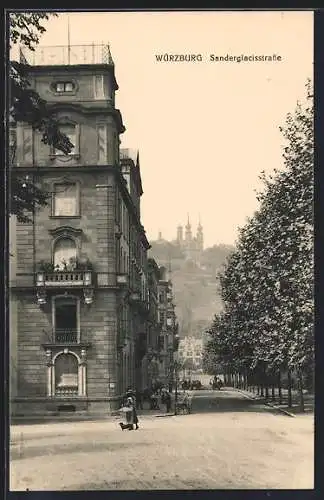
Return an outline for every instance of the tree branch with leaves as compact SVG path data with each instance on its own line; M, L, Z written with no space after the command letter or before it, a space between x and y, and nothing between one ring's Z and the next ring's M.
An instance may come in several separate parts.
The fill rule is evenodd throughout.
M210 331L211 339L207 346L214 354L238 369L245 366L252 370L262 369L272 373L281 369L295 372L300 380L306 372L314 372L314 351L313 242L313 107L311 85L308 80L306 87L306 104L297 103L294 113L288 114L285 126L280 129L287 144L283 150L284 168L270 175L260 174L264 184L264 190L258 194L259 208L239 232L237 247L228 260L223 272L219 275L224 311L216 317Z
M8 115L9 127L14 129L16 124L23 123L32 126L33 130L42 133L42 142L55 148L67 154L72 150L73 146L68 137L60 131L56 116L50 111L46 101L32 88L28 79L29 67L25 62L17 61L9 61L9 92ZM31 215L35 208L47 205L50 194L36 184L31 176L23 176L11 168L10 177L10 199L9 210L10 214L16 215L19 222L32 222ZM58 14L54 13L36 12L38 13L9 13L10 43L10 49L15 45L19 44L31 51L35 51L35 47L39 43L40 37L46 30L41 23ZM16 140L12 139L9 146L9 164L13 168L17 145Z

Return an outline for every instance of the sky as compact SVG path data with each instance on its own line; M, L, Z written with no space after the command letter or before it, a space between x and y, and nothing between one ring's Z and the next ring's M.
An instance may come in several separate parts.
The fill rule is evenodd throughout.
M115 66L115 75L120 88L116 94L116 105L121 111L126 131L121 137L121 147L139 149L144 194L142 198L142 221L150 241L156 239L160 231L164 239L175 239L178 224L186 225L188 213L194 233L200 217L204 229L205 248L219 243L234 244L238 235L237 230L257 208L256 189L263 188L258 178L262 170L269 172L274 168L282 168L282 146L285 144L278 126L284 125L286 116L305 95L305 81L313 75L313 11L212 12L69 12L71 45L86 43L109 43ZM68 44L67 13L60 13L58 17L44 23L47 31L41 38L41 46ZM217 56L261 55L282 57L275 61L211 61L210 54ZM156 56L166 54L201 55L202 60L158 62Z

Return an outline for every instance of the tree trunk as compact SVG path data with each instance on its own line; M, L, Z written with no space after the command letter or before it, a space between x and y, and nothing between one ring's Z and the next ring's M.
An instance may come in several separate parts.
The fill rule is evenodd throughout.
M291 373L289 369L288 371L288 403L288 407L291 408L292 406L292 384Z
M281 406L282 402L282 395L281 378L281 372L279 369L278 374L278 389L279 403Z
M267 401L269 398L269 390L268 381L266 378L265 383L265 397Z
M302 372L303 371L299 370L298 375L298 381L299 397L299 401L300 411L303 412L305 411L304 399L303 388L303 379Z
M251 387L250 386L250 378L248 373L246 369L245 374L245 376L244 381L245 379L244 388L249 391Z
M263 397L264 397L264 376L263 365L259 371L260 387L260 396Z
M272 380L271 391L271 396L272 400L275 400L275 385L273 381Z

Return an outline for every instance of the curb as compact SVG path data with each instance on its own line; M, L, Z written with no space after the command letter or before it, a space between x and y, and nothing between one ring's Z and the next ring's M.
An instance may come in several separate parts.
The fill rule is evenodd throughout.
M264 405L277 410L285 414L290 417L295 418L297 416L284 409L272 404L268 402L263 402ZM235 391L240 393L245 397L252 400L261 400L261 398L257 396L253 396L248 394L247 393L242 391L239 389L235 389Z
M171 417L176 416L174 413L170 414L172 413L168 413L166 414L162 414L154 415L154 417L158 418Z
M114 422L120 419L120 415L86 415L88 416L66 418L64 417L47 417L41 416L33 417L29 417L11 418L10 422L10 426L14 427L22 425L36 425L59 424L93 422ZM175 414L168 414L144 413L142 414L138 413L138 417L142 419L168 416L172 416Z

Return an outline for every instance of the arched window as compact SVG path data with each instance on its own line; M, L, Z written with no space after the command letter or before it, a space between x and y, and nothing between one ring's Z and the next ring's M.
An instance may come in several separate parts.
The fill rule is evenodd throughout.
M71 261L76 259L77 255L76 245L74 240L70 238L60 238L55 242L54 249L54 266L56 270L65 270L65 266L68 265Z
M61 353L55 360L55 395L59 396L74 395L78 395L78 388L79 384L78 375L78 361L75 355L68 353L67 354Z

